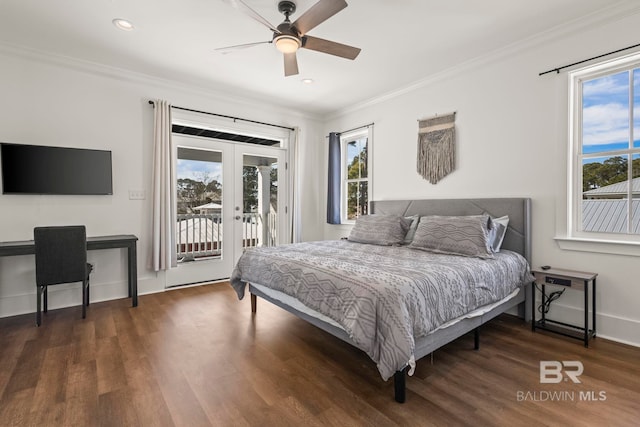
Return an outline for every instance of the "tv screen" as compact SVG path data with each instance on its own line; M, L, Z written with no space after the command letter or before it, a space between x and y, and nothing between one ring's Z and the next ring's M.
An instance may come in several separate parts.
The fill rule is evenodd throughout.
M0 148L3 194L48 194L71 195L112 195L112 174L111 151L97 150L2 143Z

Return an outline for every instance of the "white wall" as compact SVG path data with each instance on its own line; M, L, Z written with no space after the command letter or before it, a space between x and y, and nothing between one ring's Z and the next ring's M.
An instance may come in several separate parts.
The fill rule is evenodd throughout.
M317 207L321 165L314 161L321 155L322 139L320 121L253 100L240 100L201 89L88 64L31 54L0 50L0 141L27 144L61 146L112 150L114 196L46 196L0 195L0 241L32 239L34 225L86 224L88 235L133 234L139 236L138 249L139 290L141 294L161 291L165 288L164 273L157 274L150 269L150 205L153 109L147 100L161 98L179 106L300 128L303 175L301 175L303 220L302 236L306 240L322 238L322 229ZM0 318L35 311L35 277L33 256L0 257ZM89 260L97 266L91 280L93 301L127 297L125 250L89 251ZM62 285L50 289L49 308L80 304L79 285ZM128 200L128 190L146 190L146 200Z
M533 266L548 265L598 273L597 286L598 335L640 346L640 289L638 285L639 257L561 250L554 238L565 230L566 207L567 125L567 73L551 74L539 78L538 73L543 71L638 43L634 29L640 27L640 15L633 15L613 21L579 27L581 23L573 23L573 32L548 34L511 47L488 58L481 58L423 81L408 90L386 95L338 114L327 122L325 134L375 122L373 146L373 199L496 197L504 196L529 197L533 199ZM417 119L452 111L457 111L457 170L433 186L416 173ZM582 293L568 291L555 305L549 317L582 324ZM325 225L325 238L335 238L349 234L349 227ZM326 189L326 171L322 182Z
M34 144L106 149L113 150L114 196L0 196L0 241L30 239L34 225L86 223L89 235L124 233L138 235L139 293L163 291L164 275L149 270L152 115L148 99L163 98L176 105L301 128L301 165L303 241L348 235L349 227L325 225L326 159L325 135L375 121L373 157L374 164L373 199L522 196L533 198L533 263L598 272L598 335L640 345L640 289L637 285L638 257L561 250L553 238L563 232L565 213L567 145L567 74L538 77L540 71L637 43L633 29L640 25L639 15L583 28L576 22L564 34L556 33L512 47L489 58L481 58L418 83L412 88L345 110L324 122L253 100L241 100L186 85L157 80L114 70L0 49L0 141ZM457 110L457 170L434 186L422 180L415 171L417 119ZM33 256L0 258L0 317L35 311L35 281ZM92 277L92 299L96 301L126 297L125 253L119 250L89 252L90 261L98 266ZM581 298L566 293L554 308L556 318L581 322ZM78 286L66 292L62 286L50 298L51 308L80 304ZM147 191L146 201L128 199L129 189Z

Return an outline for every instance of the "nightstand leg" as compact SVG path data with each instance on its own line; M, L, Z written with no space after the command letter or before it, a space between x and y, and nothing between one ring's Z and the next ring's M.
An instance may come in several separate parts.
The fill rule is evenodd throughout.
M594 278L592 282L592 324L593 336L595 339L596 333L596 278Z
M535 283L534 281L531 285L531 309L532 309L531 313L532 331L535 332L536 313L535 308L535 302L536 296L535 292L536 288Z
M588 348L589 330L589 291L588 280L584 280L584 328L585 326L584 335L584 346Z
M546 288L545 284L542 284L541 287L542 288L541 303L542 310L541 311L541 322L543 326L546 326L546 321L545 317L546 313L545 314L546 308Z

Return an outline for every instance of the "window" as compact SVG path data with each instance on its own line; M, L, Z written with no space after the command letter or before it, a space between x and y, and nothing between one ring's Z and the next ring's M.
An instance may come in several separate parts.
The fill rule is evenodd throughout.
M341 143L343 164L342 169L343 192L342 201L342 223L354 222L359 216L368 214L369 208L369 195L371 191L371 185L370 176L371 172L370 163L370 148L371 141L369 127L356 133L352 133L341 136Z
M597 240L640 241L640 55L635 55L586 68L570 74L571 93L571 142L569 231L572 236Z

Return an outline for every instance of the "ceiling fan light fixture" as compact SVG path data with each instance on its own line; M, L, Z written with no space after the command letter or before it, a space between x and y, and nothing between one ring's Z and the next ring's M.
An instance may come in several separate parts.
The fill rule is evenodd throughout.
M297 51L301 47L301 43L299 39L290 35L282 34L277 36L274 40L276 47L280 52L285 53L293 53Z

